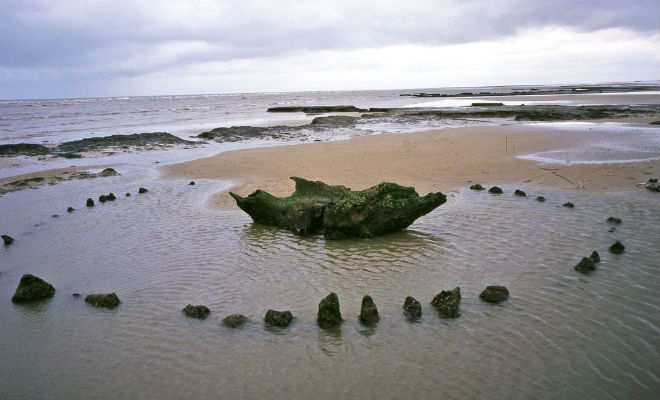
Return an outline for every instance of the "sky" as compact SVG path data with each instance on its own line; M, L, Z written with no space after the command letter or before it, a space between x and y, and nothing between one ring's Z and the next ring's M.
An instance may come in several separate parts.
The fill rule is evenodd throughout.
M0 0L0 99L293 91L416 88L524 84L589 83L660 79L660 0L490 0L400 0L300 1L278 0L255 1L75 0Z

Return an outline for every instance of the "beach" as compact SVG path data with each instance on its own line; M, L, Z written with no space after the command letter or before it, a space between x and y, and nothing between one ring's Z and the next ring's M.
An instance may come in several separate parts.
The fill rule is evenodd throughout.
M0 16L0 249L0 400L215 400L427 400L431 399L650 400L660 396L660 84L659 75L660 1L510 2L468 1L386 2L74 1L8 1Z
M542 188L555 188L601 192L634 188L636 183L642 183L660 171L660 161L629 162L622 164L598 163L594 164L572 163L545 164L519 158L515 155L531 154L569 148L579 149L603 138L597 133L591 132L588 124L575 127L556 128L545 125L514 125L456 128L417 133L397 134L361 137L339 142L317 143L230 152L211 157L163 167L164 176L185 179L216 179L232 181L232 190L243 196L257 189L265 190L277 196L285 196L293 190L293 182L288 179L291 175L333 184L340 184L359 190L387 181L415 187L422 195L432 191L452 192L475 183L486 185L525 183ZM222 209L235 209L234 201L224 192L213 196L213 204ZM654 119L627 120L643 125Z
M559 109L559 120L518 120L514 115L440 116L447 109L405 109L379 113L270 115L263 111L270 98L279 105L314 99L317 93L283 95L229 96L235 110L250 105L255 113L222 115L227 135L192 143L203 130L196 117L216 118L207 108L214 97L89 100L80 103L109 103L127 111L107 122L98 104L73 128L57 133L71 108L82 108L75 102L53 101L36 112L61 116L41 136L21 130L31 122L21 119L11 134L44 145L43 154L6 156L0 159L0 233L12 235L16 242L0 248L1 391L4 397L66 399L90 396L101 399L163 398L424 399L441 395L451 398L652 398L660 389L658 236L659 196L643 185L660 174L660 139L657 113L602 119L566 120L567 108L540 108L541 119ZM259 189L284 197L294 190L293 176L361 190L385 181L412 187L421 195L441 191L448 200L403 230L377 237L334 240L254 223L236 204L228 192L246 196ZM116 134L109 125L132 114L131 102L161 110L166 103L191 104L189 119L177 134L185 143L136 145L145 135L126 141L121 137L93 148L82 132L98 127L106 134ZM29 272L47 281L56 289L52 298L23 305L10 301L20 279ZM321 328L316 320L320 301L331 293L337 294L343 322L333 329ZM431 303L440 292L458 287L462 296L456 318L442 316ZM338 101L372 99L374 104L392 107L404 101L393 92L331 94ZM98 308L83 301L87 294L116 293L121 302L115 308ZM491 284L508 287L509 299L494 304L481 300L480 293ZM361 300L371 295L381 319L372 325L360 322ZM263 322L268 309L292 312L291 326L281 328ZM422 318L409 320L401 307L408 295L420 301ZM585 275L574 266L595 250L601 255L595 270ZM206 319L191 318L182 311L186 305L205 305L210 311ZM239 312L247 321L237 329L226 326L221 320ZM178 108L159 122L165 131L182 117ZM60 143L79 150L79 158L62 158ZM502 195L469 189L476 184L501 187ZM632 102L643 95L599 96ZM618 240L626 246L623 255L608 250ZM20 117L33 102L13 106ZM528 118L535 109L513 108ZM256 137L250 121L265 127ZM137 132L158 121L150 116ZM112 192L116 200L99 201ZM467 106L457 111L482 112Z

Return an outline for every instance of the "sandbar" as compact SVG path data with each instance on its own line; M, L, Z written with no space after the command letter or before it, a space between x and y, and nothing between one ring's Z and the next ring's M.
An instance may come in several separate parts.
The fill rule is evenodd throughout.
M363 136L343 141L323 142L233 151L188 162L160 167L165 178L206 179L228 180L233 183L231 190L244 196L259 188L278 196L287 196L294 190L294 183L288 177L300 176L310 180L320 180L330 184L342 184L357 191L385 181L415 187L420 194L438 191L451 193L474 183L489 185L525 185L597 192L602 191L633 189L650 177L659 175L660 161L656 160L621 164L571 165L547 164L521 159L515 156L565 148L580 148L592 140L597 131L556 129L532 124L500 125L442 129L422 132ZM237 209L232 198L225 191L211 197L211 206L222 209Z

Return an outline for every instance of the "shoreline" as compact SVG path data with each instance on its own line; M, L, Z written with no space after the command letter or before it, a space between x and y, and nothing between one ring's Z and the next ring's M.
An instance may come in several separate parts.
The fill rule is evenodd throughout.
M660 160L633 162L622 164L545 164L513 157L514 145L516 155L584 146L590 138L578 132L572 134L560 129L530 124L466 127L407 133L364 136L341 141L299 144L231 151L192 161L159 167L162 178L207 179L233 181L232 190L243 196L260 189L277 196L288 196L295 186L289 177L298 176L311 180L319 180L329 184L341 184L355 190L361 190L384 181L415 187L421 195L437 190L446 193L477 183L488 185L517 184L597 192L631 188L660 172ZM222 209L238 209L226 190L211 196L211 207Z
M627 118L578 121L563 121L554 123L518 123L445 128L414 132L376 134L322 142L291 143L224 151L182 162L162 165L154 169L162 178L205 179L222 180L231 184L229 188L210 197L210 206L230 211L238 209L228 194L229 189L243 196L260 188L278 196L288 196L295 187L289 177L294 176L348 186L356 190L362 190L384 181L388 181L415 187L421 195L434 191L450 192L475 183L488 184L520 184L594 191L617 190L628 188L660 174L660 160L635 161L574 164L550 163L534 160L536 153L584 147L592 138L588 123L626 123L646 127L658 117L625 117ZM107 167L117 167L126 163L109 162L101 157L89 165L46 168L37 171L0 177L0 193L59 183L70 174ZM11 184L22 180L28 181L18 187ZM582 129L569 125L586 123ZM525 154L529 159L518 158ZM568 134L563 130L576 131ZM561 124L569 124L565 129ZM8 158L5 163L13 162Z

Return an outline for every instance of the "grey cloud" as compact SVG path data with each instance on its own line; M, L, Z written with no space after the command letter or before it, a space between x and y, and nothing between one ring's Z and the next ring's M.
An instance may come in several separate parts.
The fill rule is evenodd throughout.
M403 2L399 0L306 2L290 0L274 1L175 1L145 0L137 2L126 0L81 2L70 0L0 0L0 82L0 89L9 85L7 77L33 74L35 81L51 82L42 71L58 71L61 79L105 79L120 76L133 76L197 63L282 56L302 51L339 50L406 44L442 45L464 43L507 36L527 27L562 26L584 31L618 27L647 32L660 31L660 3L656 0L623 1L617 0L560 0L543 2L519 0L484 1L422 0Z
M175 40L206 41L220 50L207 56L218 60L276 55L288 51L367 47L409 43L440 44L461 43L511 34L521 27L545 25L569 26L581 30L590 30L611 27L625 27L638 30L658 30L660 26L657 16L660 12L660 3L655 0L630 1L610 0L536 2L519 0L491 1L432 1L390 2L383 0L375 2L323 2L312 7L306 2L249 2L243 7L232 3L210 3L182 2L180 7L165 6L173 2L135 2L131 1L97 2L45 2L32 0L16 1L2 1L3 12L0 16L0 64L9 67L43 65L50 66L82 61L122 47L126 48L148 46ZM197 4L211 4L207 10Z

